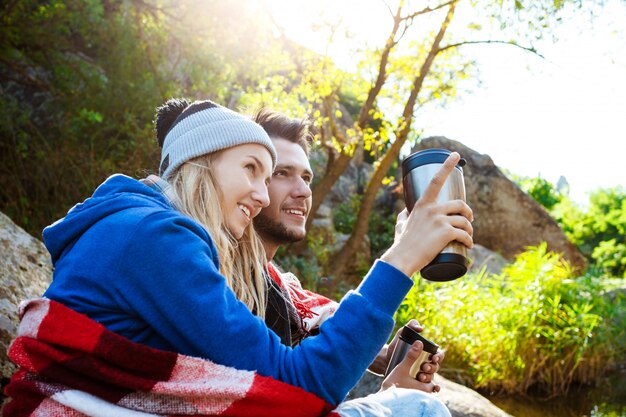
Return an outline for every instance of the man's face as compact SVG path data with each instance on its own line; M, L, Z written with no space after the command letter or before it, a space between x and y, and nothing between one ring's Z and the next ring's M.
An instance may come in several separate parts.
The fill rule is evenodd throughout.
M269 206L265 207L253 221L256 230L263 240L269 241L279 244L295 242L304 239L306 235L305 223L311 206L312 198L310 186L313 176L312 170L307 156L300 145L281 138L271 138L277 150L277 163L268 189L270 200Z

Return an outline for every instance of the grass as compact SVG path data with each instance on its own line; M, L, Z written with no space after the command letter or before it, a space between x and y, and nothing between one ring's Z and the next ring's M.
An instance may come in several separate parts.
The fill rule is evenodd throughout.
M432 283L419 279L396 315L396 323L400 326L412 318L418 319L426 328L424 335L446 349L446 357L442 373L475 388L492 393L515 394L539 393L548 397L565 395L573 384L590 384L625 357L626 299L623 292L609 290L624 284L624 280L609 279L593 272L575 278L570 267L559 255L547 252L544 244L522 254L499 275L488 274L483 271L471 274L450 283Z

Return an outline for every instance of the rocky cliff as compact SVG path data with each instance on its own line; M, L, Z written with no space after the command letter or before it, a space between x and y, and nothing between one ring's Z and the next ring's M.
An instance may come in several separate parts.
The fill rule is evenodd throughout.
M17 307L22 300L41 296L49 284L52 276L52 268L48 252L42 242L28 234L4 214L0 212L0 350L1 359L0 370L3 382L14 372L15 368L13 364L7 360L7 349L17 330L19 321L17 315Z

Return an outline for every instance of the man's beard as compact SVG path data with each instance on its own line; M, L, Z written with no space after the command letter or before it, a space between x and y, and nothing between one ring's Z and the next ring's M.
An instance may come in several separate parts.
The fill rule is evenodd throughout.
M257 232L262 238L270 240L278 244L284 244L297 242L302 240L306 237L305 232L296 232L288 230L283 224L260 212L253 220L254 227Z

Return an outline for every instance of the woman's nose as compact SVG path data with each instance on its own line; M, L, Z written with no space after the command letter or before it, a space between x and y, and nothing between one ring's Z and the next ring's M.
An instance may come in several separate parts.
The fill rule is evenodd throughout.
M264 183L261 184L256 186L253 195L253 199L258 202L260 206L264 208L268 206L270 202L269 196L268 189L267 185Z

